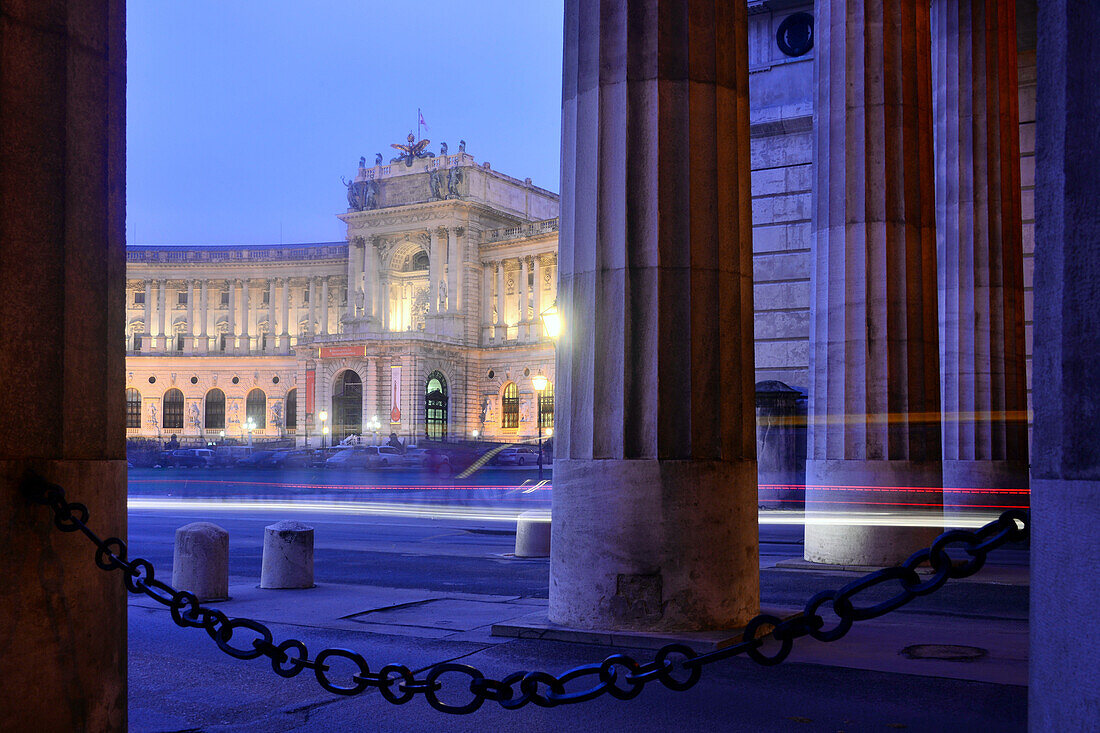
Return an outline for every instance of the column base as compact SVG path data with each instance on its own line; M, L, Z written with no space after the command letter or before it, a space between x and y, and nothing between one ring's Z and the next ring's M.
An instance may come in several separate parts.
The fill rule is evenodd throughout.
M915 551L930 544L944 530L941 486L942 466L940 462L836 460L808 460L807 464L805 541L804 556L807 561L827 564L884 566L900 563Z
M943 464L943 498L945 517L956 517L976 511L1001 511L1008 508L1026 507L1030 505L1029 478L1029 468L1027 463L1020 461L966 460L945 460Z
M756 462L625 460L555 460L554 466L549 617L553 623L590 629L697 630L739 627L759 610L759 587Z

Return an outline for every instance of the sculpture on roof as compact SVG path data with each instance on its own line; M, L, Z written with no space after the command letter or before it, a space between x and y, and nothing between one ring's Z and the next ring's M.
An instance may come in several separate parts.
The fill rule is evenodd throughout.
M441 142L440 155L444 156L448 155L448 145L445 141Z
M417 142L413 133L411 131L407 137L407 144L401 144L395 143L390 146L402 152L400 155L392 159L390 163L395 163L400 161L404 161L407 167L411 167L416 158L435 157L434 154L426 150L426 146L431 142L427 139L423 139Z
M459 197L459 185L463 179L463 175L462 168L458 167L453 167L449 169L448 176L448 197Z
M459 147L459 153L465 153L466 151L466 141L464 140L460 140Z
M358 180L348 181L342 178L343 183L347 189L347 199L349 209L355 211L371 210L377 207L378 183L374 180Z
M446 198L443 188L443 178L444 172L438 169L431 172L429 179L429 183L431 198L435 200Z
M364 156L361 156L359 160L359 168L365 168L365 162L366 160Z
M378 152L379 153L376 153L375 161L375 165L382 165L383 163L383 158L382 153Z

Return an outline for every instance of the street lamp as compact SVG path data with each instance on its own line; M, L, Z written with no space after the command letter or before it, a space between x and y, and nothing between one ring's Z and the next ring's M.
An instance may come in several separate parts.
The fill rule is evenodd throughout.
M555 299L549 307L540 313L540 317L544 330L545 335L552 340L556 340L560 335L563 324Z
M476 441L479 437L479 431L475 428L472 432L472 436L475 440Z
M326 410L320 410L319 416L322 426L322 438L321 447L323 450L326 446L326 437L328 434L328 428L326 424L328 419L328 414Z
M542 439L542 421L541 417L542 405L542 395L547 386L548 382L547 378L540 373L533 377L532 382L537 394L536 398L537 408L538 444L539 444L538 467L538 479L540 482L543 478L543 462Z

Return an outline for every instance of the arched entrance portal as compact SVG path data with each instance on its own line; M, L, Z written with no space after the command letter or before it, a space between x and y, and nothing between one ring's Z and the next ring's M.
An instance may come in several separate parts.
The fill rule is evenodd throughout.
M349 369L341 372L337 377L333 386L332 405L332 444L338 443L349 435L358 435L362 433L362 415L363 393L361 377L354 371Z
M448 399L446 378L438 371L433 371L429 376L426 383L425 408L426 437L433 440L445 440L447 436L448 414Z

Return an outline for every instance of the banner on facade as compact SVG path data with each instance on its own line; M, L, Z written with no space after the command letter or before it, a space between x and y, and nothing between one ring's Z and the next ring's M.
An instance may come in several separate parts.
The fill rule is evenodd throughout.
M305 397L305 411L307 415L311 415L314 411L315 375L315 369L306 370L305 383L306 394Z
M391 424L398 424L401 420L401 412L399 407L399 403L401 391L401 366L391 366L391 412L390 414Z
M334 346L320 347L319 352L320 358L357 357L366 357L366 345L357 345L355 346Z

